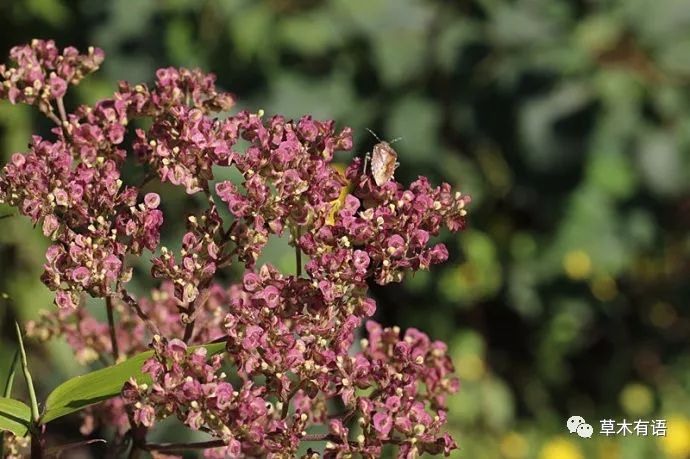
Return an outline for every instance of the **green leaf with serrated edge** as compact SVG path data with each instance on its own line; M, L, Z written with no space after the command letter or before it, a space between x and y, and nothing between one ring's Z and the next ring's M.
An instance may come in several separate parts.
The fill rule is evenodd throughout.
M129 378L134 377L138 383L151 383L150 375L141 373L141 368L144 362L153 355L153 351L145 351L121 363L73 378L58 386L47 398L44 412L40 420L40 424L45 424L53 420L82 409L88 406L119 395L124 384ZM226 343L211 343L203 345L208 351L209 356L222 352ZM201 346L190 346L188 351L192 351Z
M11 432L18 436L22 437L27 434L31 418L31 410L29 406L19 401L10 398L0 397L0 430L6 430Z

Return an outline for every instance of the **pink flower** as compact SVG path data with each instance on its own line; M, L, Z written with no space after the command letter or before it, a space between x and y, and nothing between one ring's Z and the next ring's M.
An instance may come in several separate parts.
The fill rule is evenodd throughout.
M149 209L155 209L159 206L160 202L160 197L158 194L154 193L147 193L144 199L144 201L146 205Z
M145 405L140 408L135 408L133 418L134 422L140 425L147 427L152 427L154 423L155 416L155 412L153 406Z
M65 80L61 78L56 75L51 75L50 80L49 78L50 92L52 97L57 99L63 97L67 90L67 84Z
M55 303L62 309L72 309L76 308L76 305L72 299L71 295L64 291L57 291L55 298Z
M59 221L55 216L51 214L46 216L43 223L42 229L45 236L50 236L58 229L59 225Z
M373 417L373 428L377 431L379 438L387 438L393 426L393 422L391 416L385 413L381 412L377 412Z
M85 286L89 281L91 273L87 268L83 267L78 267L72 271L72 279L77 282Z

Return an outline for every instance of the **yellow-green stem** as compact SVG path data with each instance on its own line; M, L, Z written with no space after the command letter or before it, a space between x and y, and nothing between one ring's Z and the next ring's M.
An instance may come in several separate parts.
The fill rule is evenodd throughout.
M15 321L16 331L18 338L19 348L23 373L25 378L29 394L32 417L32 419L36 425L40 417L37 400L31 375L28 367L28 363L26 353L23 342L21 331L19 324Z

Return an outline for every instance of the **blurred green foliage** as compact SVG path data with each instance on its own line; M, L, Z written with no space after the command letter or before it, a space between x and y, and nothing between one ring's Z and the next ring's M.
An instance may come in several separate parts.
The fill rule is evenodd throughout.
M410 279L400 288L373 288L382 322L417 327L450 344L464 385L460 394L451 400L450 423L461 447L458 458L690 458L690 281L690 180L690 4L676 0L577 1L549 0L264 0L115 0L104 2L53 0L5 1L0 5L3 56L12 45L37 37L56 39L60 45L101 46L108 55L104 69L81 86L70 102L91 102L114 91L113 80L149 81L158 66L198 66L218 74L220 86L237 93L240 107L297 117L307 113L355 127L357 155L369 150L375 141L363 128L370 128L383 138L404 137L396 146L401 164L397 175L406 182L421 174L449 182L473 196L469 231L446 241L452 250L450 263ZM38 281L45 241L25 220L14 218L0 221L0 290L9 292L16 308L0 310L5 337L13 314L25 319L50 306L49 292ZM48 128L30 109L0 105L2 158L24 148L30 133ZM618 419L668 419L667 438L598 436L600 419ZM33 360L46 359L38 379L44 393L65 375L80 371L63 344L49 349L34 348ZM588 441L567 433L564 420L576 413L593 423L596 435ZM181 216L191 198L166 187L166 212ZM292 266L285 246L277 242L267 258L281 266ZM0 362L10 362L13 345L2 344ZM166 228L174 236L180 229L172 218ZM63 425L67 436L79 419Z

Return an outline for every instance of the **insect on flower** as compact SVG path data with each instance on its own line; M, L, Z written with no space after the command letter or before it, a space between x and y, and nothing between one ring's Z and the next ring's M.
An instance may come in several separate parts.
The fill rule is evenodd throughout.
M399 164L397 161L397 152L390 146L402 138L396 138L389 142L382 141L373 131L367 129L379 142L373 147L373 151L371 155L371 169L372 175L377 186L381 186L393 178L395 170ZM366 170L366 160L365 162L365 172ZM369 159L369 154L366 158Z

